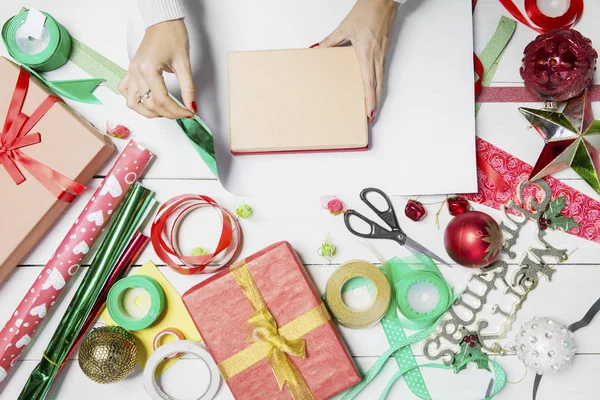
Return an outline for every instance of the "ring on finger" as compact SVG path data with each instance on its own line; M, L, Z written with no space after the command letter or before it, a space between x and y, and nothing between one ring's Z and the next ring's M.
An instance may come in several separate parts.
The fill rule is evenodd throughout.
M142 103L143 105L144 99L148 99L150 96L151 90L148 90L148 91L144 93L139 96L138 103Z

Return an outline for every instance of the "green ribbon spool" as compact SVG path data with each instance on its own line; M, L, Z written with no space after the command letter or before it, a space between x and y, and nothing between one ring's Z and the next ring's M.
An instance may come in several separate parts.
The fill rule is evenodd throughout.
M93 95L94 90L104 81L96 78L71 80L49 81L38 73L47 72L60 68L69 60L71 51L72 41L70 36L66 29L47 13L42 12L46 18L44 24L44 34L47 38L47 44L38 52L30 53L22 49L18 44L19 30L27 19L29 10L24 10L8 20L2 27L2 39L11 57L18 63L41 81L53 91L69 99L90 104L98 104L102 103Z
M119 280L109 291L107 302L107 308L110 316L116 324L130 331L138 331L146 328L150 326L158 319L164 308L165 298L163 289L158 282L149 276L141 275L134 275ZM149 293L151 300L151 304L148 313L139 319L134 319L128 314L123 305L123 298L127 290L141 288Z
M432 325L449 307L453 299L452 290L442 275L435 263L429 257L420 257L418 263L398 262L393 262L389 263L389 268L391 275L391 283L395 289L396 303L399 314L398 317L400 325L405 328L413 330L419 330ZM414 285L420 283L424 283L436 289L438 296L438 300L436 305L429 310L421 312L415 309L415 303L411 304L410 297L410 292Z

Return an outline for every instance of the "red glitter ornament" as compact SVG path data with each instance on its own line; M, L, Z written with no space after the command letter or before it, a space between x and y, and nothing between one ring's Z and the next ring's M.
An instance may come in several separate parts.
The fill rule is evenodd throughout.
M414 200L409 200L406 205L405 210L405 215L410 219L414 221L419 221L427 214L426 210L421 202Z
M469 211L459 215L452 219L445 230L444 239L444 243L447 253L454 261L463 266L470 268L481 268L486 266L496 260L500 253L503 243L502 233L499 226L495 220L487 214L477 211Z
M448 199L447 204L448 202L448 210L451 216L456 216L468 211L470 207L468 200L460 197L454 197Z
M581 35L578 31L571 29L560 29L551 31L538 36L525 47L520 73L528 90L545 101L563 101L579 95L591 83L596 67L597 53L592 46L591 40Z

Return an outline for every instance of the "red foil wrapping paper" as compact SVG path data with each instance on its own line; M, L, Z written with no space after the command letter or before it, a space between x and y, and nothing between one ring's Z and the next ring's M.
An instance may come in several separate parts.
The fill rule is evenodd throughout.
M70 279L74 276L91 248L131 187L139 178L153 157L151 152L134 142L130 141L100 186L93 195L53 255L0 332L0 383L4 380L15 361L30 342L41 324L62 293Z
M194 287L183 295L183 300L214 360L218 364L252 344L251 333L247 319L253 311L249 301L227 269ZM289 243L279 241L244 260L267 306L280 328L320 304L321 299L305 269ZM360 381L360 377L334 324L331 320L301 338L306 341L307 358L289 356L290 360L301 374L315 399L326 399L349 388ZM236 399L293 399L286 385L280 390L267 359L263 359L227 381L229 387Z

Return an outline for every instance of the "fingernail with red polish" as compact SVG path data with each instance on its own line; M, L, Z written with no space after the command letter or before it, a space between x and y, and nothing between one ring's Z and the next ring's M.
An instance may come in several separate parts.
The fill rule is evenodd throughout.
M369 124L372 125L373 125L374 122L375 110L372 110L369 115Z
M319 43L316 43L312 45L308 48L315 48L319 47Z
M196 112L198 111L196 101L192 101L191 104L192 109L194 113L198 113Z

